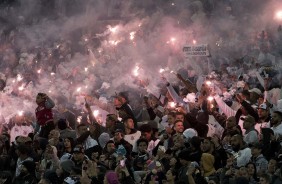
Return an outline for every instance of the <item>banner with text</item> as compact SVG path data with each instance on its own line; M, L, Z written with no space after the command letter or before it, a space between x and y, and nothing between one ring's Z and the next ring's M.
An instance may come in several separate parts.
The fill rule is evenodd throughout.
M188 45L183 47L183 50L185 57L194 56L209 56L210 54L208 48L208 44L203 44L199 45Z

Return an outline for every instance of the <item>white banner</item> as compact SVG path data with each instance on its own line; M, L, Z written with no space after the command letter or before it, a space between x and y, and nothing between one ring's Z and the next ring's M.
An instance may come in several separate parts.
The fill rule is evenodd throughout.
M208 48L208 44L203 44L199 45L188 45L183 47L183 50L185 57L194 56L209 56L210 54Z

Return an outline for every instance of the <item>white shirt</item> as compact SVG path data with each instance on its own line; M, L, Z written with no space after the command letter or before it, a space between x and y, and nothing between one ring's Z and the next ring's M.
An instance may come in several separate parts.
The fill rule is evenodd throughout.
M251 131L244 135L244 141L248 144L254 143L259 141L259 137L257 132L255 131L257 130L251 130Z
M138 131L132 134L124 135L124 140L125 140L130 143L133 147L133 150L137 150L137 148L136 144L137 140L141 137L141 133L142 132Z
M238 167L245 166L250 161L252 156L251 151L251 149L250 148L246 148L244 149L239 151L238 154L237 161L237 165Z
M273 131L275 136L282 136L282 123L279 124L279 125L275 127L271 127L271 128Z
M85 141L83 147L84 145L84 149L86 150L99 144L98 143L98 142L89 135Z

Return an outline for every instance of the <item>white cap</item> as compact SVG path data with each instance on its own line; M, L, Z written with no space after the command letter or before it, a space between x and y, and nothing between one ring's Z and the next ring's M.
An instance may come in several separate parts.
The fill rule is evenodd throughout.
M186 129L183 133L183 135L184 137L189 139L195 136L198 136L198 134L196 130L191 128Z

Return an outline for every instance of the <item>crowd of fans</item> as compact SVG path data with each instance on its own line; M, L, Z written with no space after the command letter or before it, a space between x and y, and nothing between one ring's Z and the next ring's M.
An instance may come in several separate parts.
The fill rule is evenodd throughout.
M95 45L99 40L94 39L87 41L84 34L80 35L78 44L73 40L56 40L44 46L21 49L17 47L23 36L20 29L9 28L2 33L0 46L1 54L0 70L2 74L0 82L1 95L31 100L37 106L34 113L27 112L19 113L8 119L1 119L0 152L0 183L51 184L101 183L108 184L129 183L158 184L199 184L245 184L282 184L282 151L281 147L282 133L282 81L280 43L282 30L280 25L278 30L259 31L251 38L231 32L224 42L218 39L215 57L219 60L205 65L202 59L192 58L199 63L197 68L193 65L170 73L175 76L174 80L162 74L158 93L149 93L145 90L148 85L146 81L139 81L137 90L117 92L108 102L102 104L100 96L105 98L105 89L85 96L84 107L80 109L70 105L75 98L58 94L53 96L47 91L42 91L35 96L22 92L18 86L12 89L6 89L13 82L5 79L14 78L21 71L24 79L19 85L25 84L25 88L32 82L33 87L40 86L42 72L59 74L59 64L68 62L76 53L87 54L90 47L97 48L101 45ZM194 19L204 16L211 18L215 15L211 1L195 1L192 7L194 11ZM225 3L228 8L226 12L232 19L238 18L236 12L231 11L237 4L231 1ZM107 112L105 120L98 118L93 111L92 106L97 106ZM60 73L64 80L76 81L80 76L76 70L65 76ZM234 55L242 57L232 62L223 62ZM107 67L107 57L101 58L104 62L102 66ZM69 89L70 93L78 92L74 89ZM200 70L208 75L199 74ZM174 55L181 55L181 50ZM226 52L233 54L226 57ZM146 38L139 36L140 40Z

